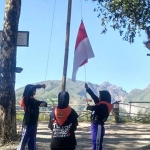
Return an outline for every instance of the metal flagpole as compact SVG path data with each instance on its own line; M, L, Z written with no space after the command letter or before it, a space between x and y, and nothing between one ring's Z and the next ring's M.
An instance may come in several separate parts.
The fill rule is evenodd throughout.
M67 18L66 33L65 49L64 62L63 72L62 81L62 91L65 91L66 85L66 80L67 72L68 60L69 48L69 44L70 30L70 26L71 16L71 12L72 0L68 0L68 7Z

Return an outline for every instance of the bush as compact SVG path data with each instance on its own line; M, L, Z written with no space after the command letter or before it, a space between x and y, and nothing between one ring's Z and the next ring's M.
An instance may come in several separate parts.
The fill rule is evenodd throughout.
M24 112L16 112L16 120L18 121L22 121L24 116Z
M136 117L132 117L134 118L132 119L134 122L147 123L147 124L150 123L150 113L146 114L142 114L140 111Z
M37 120L42 121L49 121L50 116L49 115L49 114L44 113L46 114L40 113L39 115L39 119Z

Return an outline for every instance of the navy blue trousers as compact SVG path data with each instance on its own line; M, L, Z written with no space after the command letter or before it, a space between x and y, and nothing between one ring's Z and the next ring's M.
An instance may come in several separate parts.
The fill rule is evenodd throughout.
M17 148L17 150L25 150L25 147L28 142L28 150L36 150L36 137L37 129L37 125L28 125L22 128L22 133L20 142Z
M92 150L102 150L102 148L103 138L105 133L105 129L103 125L101 125L91 124L91 128L92 140Z

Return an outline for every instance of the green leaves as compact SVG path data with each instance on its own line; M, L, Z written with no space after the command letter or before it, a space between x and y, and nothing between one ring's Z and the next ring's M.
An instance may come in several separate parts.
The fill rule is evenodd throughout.
M140 29L145 30L150 24L150 10L148 2L148 0L98 0L98 3L97 8L94 9L95 12L99 12L98 16L97 17L101 18L101 25L104 26L102 33L106 33L107 29L106 30L106 25L109 23L114 30L118 30L120 34L120 36L123 36L123 39L132 43L134 42L134 39L137 33L138 33L142 30Z

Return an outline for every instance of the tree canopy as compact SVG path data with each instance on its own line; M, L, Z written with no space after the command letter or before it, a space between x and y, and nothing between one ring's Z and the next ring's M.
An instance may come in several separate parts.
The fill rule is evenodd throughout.
M135 42L134 41L134 39L137 34L140 35L141 30L145 30L146 33L148 38L148 41L144 42L145 46L150 50L150 0L92 0L98 2L97 7L93 10L97 12L98 12L98 17L101 18L101 25L104 27L102 33L106 33L107 31L107 25L110 24L111 24L111 28L112 26L114 30L118 30L120 34L120 36L123 36L123 39L131 43Z

